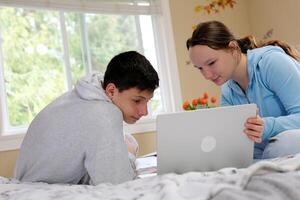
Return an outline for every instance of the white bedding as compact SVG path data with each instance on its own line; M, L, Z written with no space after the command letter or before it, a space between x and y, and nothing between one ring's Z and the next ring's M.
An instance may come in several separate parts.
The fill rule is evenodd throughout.
M263 161L256 163L245 169L239 169L229 168L214 172L208 172L204 173L196 172L192 172L181 175L171 174L140 179L117 185L101 184L97 186L77 185L66 185L39 183L21 183L16 180L0 177L0 199L14 200L23 199L42 200L62 199L66 200L87 199L112 199L116 200L129 199L168 199L172 200L177 199L240 199L283 199L287 200L291 199L296 200L300 200L300 154L270 161Z

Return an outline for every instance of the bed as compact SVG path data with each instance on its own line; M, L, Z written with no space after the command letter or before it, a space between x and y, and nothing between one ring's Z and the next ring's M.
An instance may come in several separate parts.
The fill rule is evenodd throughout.
M96 186L80 185L70 185L37 183L22 183L14 179L0 177L0 199L11 200L26 199L39 200L41 199L46 200L61 199L66 200L75 199L98 199L109 199L113 200L132 199L147 199L151 200L160 199L168 199L172 200L176 199L188 199L199 200L212 199L216 200L223 199L236 199L240 200L247 199L269 199L300 200L300 154L298 154L266 161L262 161L255 163L244 169L226 168L213 172L191 172L180 175L174 174L168 174L141 178L123 183L118 185L102 184Z

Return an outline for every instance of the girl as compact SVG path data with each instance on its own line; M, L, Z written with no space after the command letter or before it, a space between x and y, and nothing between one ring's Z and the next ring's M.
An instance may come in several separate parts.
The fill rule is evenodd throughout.
M292 154L300 153L300 56L286 44L280 41L270 41L264 44L257 45L253 37L249 36L238 40L223 23L216 21L210 21L199 24L186 44L188 49L191 60L195 67L198 68L204 77L218 85L222 85L222 90L221 106L234 105L251 103L255 103L259 108L257 116L253 118L249 118L245 123L245 133L249 138L255 142L254 159L265 159Z

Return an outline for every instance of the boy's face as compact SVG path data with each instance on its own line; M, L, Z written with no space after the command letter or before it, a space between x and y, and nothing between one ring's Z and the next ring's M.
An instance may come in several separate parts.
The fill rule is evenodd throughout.
M142 91L135 87L119 92L118 88L112 83L109 83L106 88L106 93L107 95L112 101L122 112L124 121L129 124L133 124L143 116L148 115L147 104L152 97L153 97L153 93L152 91L144 90Z

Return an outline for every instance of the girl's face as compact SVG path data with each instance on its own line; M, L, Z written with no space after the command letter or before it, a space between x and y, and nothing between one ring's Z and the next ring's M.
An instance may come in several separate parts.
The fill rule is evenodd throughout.
M189 49L189 54L192 62L195 67L198 68L204 77L204 78L213 82L218 85L221 85L233 77L234 72L237 67L237 58L233 55L235 51L228 49L216 50L204 45L195 45Z

